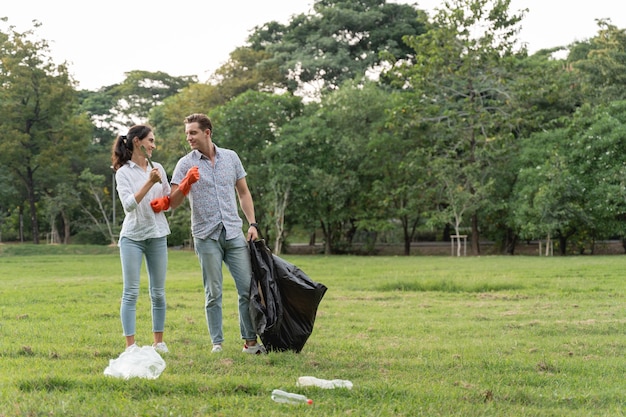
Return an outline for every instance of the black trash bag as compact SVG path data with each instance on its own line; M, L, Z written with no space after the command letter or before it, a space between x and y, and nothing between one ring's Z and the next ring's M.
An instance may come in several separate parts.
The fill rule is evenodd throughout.
M272 351L281 351L292 350L297 353L301 351L312 332L318 307L327 289L323 284L315 282L296 266L273 254L266 245L264 240L258 240L250 243L251 258L253 274L251 286L251 295L250 312L258 334L267 350Z
M277 284L275 278L274 264L271 251L266 246L263 240L259 240L255 242L249 241L252 271L252 276L250 290L250 299L249 310L257 335L268 335L278 333L283 315L283 308Z

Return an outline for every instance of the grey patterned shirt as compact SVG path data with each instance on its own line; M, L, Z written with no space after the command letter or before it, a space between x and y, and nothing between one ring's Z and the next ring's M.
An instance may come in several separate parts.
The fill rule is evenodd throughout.
M243 233L242 228L243 222L239 215L235 183L247 175L236 152L215 146L216 155L214 167L209 159L197 150L193 150L179 160L174 170L171 183L178 184L183 180L188 170L194 166L198 165L200 177L198 181L191 186L191 190L188 196L191 208L191 221L192 235L197 238L204 239L209 238L217 240L223 228L225 228L227 240L232 239Z

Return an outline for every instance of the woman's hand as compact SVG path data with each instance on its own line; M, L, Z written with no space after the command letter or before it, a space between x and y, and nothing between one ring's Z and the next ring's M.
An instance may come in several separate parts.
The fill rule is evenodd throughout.
M152 184L161 183L162 179L161 178L161 174L158 168L154 168L150 171L149 180Z

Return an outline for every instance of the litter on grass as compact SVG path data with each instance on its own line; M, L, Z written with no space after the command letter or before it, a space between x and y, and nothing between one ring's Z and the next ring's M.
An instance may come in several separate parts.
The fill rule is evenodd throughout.
M297 387L314 386L326 389L343 388L352 389L353 385L352 381L346 380L336 379L330 380L322 379L311 376L303 376L298 378L296 385Z
M124 352L116 359L110 360L108 365L104 371L104 375L125 379L129 379L134 377L150 379L157 379L166 367L165 361L152 346L147 346L139 347L135 346Z

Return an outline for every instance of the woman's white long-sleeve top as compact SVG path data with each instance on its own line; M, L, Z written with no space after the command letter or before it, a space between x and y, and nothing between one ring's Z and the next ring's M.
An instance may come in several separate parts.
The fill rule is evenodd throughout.
M167 219L164 212L155 213L149 204L153 199L169 195L171 190L165 171L161 164L154 162L153 166L161 172L162 183L155 183L143 199L138 203L134 195L149 180L150 169L146 170L133 162L129 161L118 169L115 175L117 192L123 208L125 215L119 238L124 237L134 240L145 240L151 238L158 238L171 234Z

